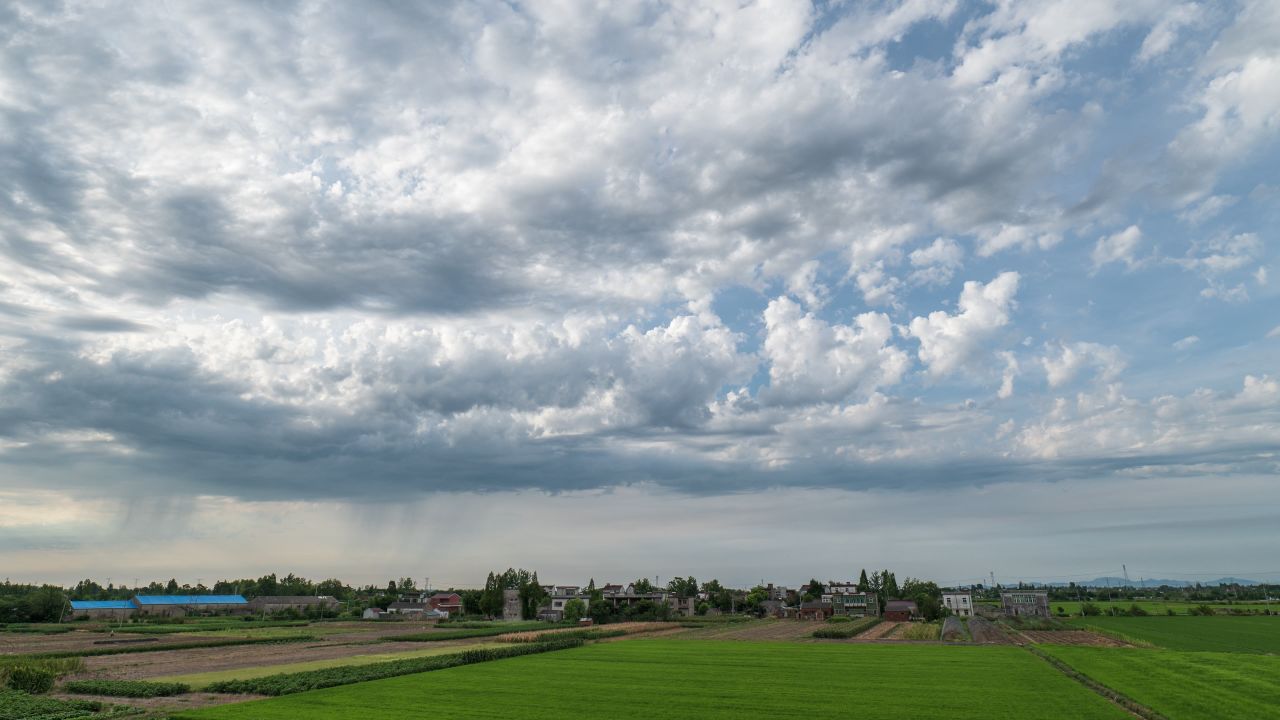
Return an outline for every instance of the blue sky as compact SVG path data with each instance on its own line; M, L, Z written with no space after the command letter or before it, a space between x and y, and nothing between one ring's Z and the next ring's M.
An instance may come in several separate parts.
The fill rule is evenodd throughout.
M435 4L141 6L18 2L0 9L0 541L10 576L32 579L237 576L280 570L372 581L412 574L465 586L493 567L526 566L560 582L684 573L736 583L849 576L868 566L948 581L1116 574L1121 561L1145 576L1278 575L1269 552L1280 540L1280 252L1280 11L1270 2L918 2Z

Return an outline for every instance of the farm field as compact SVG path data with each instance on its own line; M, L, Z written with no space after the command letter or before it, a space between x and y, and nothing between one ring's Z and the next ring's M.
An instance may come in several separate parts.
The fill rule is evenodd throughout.
M198 691L211 683L229 680L241 680L258 678L281 673L290 673L339 667L357 666L404 659L456 653L465 648L451 643L443 646L437 645L427 648L400 652L353 655L317 660L240 668L210 672L148 678L149 681L186 683ZM501 643L478 643L465 645L466 650L505 646Z
M611 716L622 718L734 718L746 716L791 717L802 706L805 715L842 714L856 706L860 718L891 720L909 717L983 718L1068 717L1082 719L1127 717L1124 712L1026 651L1016 648L907 645L767 643L637 639L322 690L183 713L174 717L191 719L284 718L402 718L424 712L451 718L486 717L556 718L599 715L604 701Z
M1275 717L1280 702L1280 657L1234 653L1191 652L1139 649L1110 649L1044 646L1044 650L1096 681L1122 693L1173 720L1200 718L1214 718L1218 720L1252 720L1256 718Z
M704 627L692 628L673 637L685 640L727 640L760 641L764 640L813 642L812 632L820 628L835 627L824 622L767 619L748 622L708 624Z
M1094 626L1172 650L1280 654L1280 616L1229 617L1223 616L1165 617L1104 617L1075 618L1070 624L1081 627Z
M1188 615L1193 608L1206 605L1218 612L1238 611L1262 613L1269 607L1263 603L1203 603L1179 601L1164 602L1160 601L1138 600L1140 601L1100 601L1092 603L1105 612L1113 607L1126 612L1135 604L1152 615L1166 615L1170 609L1177 615ZM1055 616L1061 607L1068 615L1080 615L1083 603L1078 601L1050 601L1050 610ZM1272 610L1280 610L1280 605L1272 606Z

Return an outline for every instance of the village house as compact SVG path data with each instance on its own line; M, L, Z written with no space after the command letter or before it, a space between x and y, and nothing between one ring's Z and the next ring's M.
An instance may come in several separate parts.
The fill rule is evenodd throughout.
M965 592L942 592L943 607L952 613L950 614L960 617L972 617L974 612L973 602L971 593Z
M876 593L856 592L837 592L830 596L834 615L839 615L855 617L874 616L879 615L879 605Z
M834 610L831 603L819 601L808 601L801 603L796 613L797 620L826 620L832 618Z
M917 605L914 601L902 600L891 600L886 603L884 615L884 620L894 622L908 622L918 617L919 613Z
M1047 592L1006 592L1001 594L1001 605L1004 615L1010 617L1037 617L1050 618L1050 612Z
M463 603L461 595L454 592L438 592L431 595L427 600L428 606L432 609L454 615L454 614L461 615L463 609L462 605Z

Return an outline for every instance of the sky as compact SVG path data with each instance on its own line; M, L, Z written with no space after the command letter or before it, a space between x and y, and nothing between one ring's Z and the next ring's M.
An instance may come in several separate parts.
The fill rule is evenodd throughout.
M855 577L863 566L950 583L1099 577L1280 578L1280 3L1086 0L843 2L114 3L17 1L0 4L0 576L29 581L203 581L289 572L365 583L410 575L443 587L481 584L488 570L526 566L546 580L574 584L689 575L741 585Z

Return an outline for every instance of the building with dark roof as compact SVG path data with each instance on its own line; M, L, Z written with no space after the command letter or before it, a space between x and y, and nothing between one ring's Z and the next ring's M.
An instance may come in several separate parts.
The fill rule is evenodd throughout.
M335 598L328 596L258 596L249 601L249 605L253 613L270 613L291 610L299 612L305 612L309 610L325 610L336 609L337 603Z
M904 600L891 600L886 603L884 615L886 621L903 622L907 622L919 616L918 607L914 601Z

